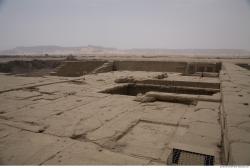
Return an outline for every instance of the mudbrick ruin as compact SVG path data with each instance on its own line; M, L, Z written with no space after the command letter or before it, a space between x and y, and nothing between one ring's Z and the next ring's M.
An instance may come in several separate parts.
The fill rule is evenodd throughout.
M180 59L162 58L118 58L87 58L79 60L72 58L12 60L0 62L0 165L7 165L158 165L250 165L250 59L202 59L184 58Z

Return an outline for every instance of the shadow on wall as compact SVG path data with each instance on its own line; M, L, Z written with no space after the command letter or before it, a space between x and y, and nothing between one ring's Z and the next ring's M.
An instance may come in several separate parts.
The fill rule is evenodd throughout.
M1 63L0 66L0 72L5 73L14 74L25 74L28 76L32 76L35 74L38 76L48 75L50 71L54 70L57 67L62 63L60 61L48 60L33 60L31 61L10 61L5 63Z
M85 74L94 73L100 73L112 71L141 71L164 72L177 72L185 74L193 74L197 72L219 72L221 65L220 63L196 63L180 62L158 61L117 61L95 60L87 60L83 61L71 60L64 61L46 60L34 60L30 61L12 61L5 63L0 63L0 72L15 74L33 74L38 71L42 72L43 71L47 73L41 73L40 76L43 74L47 74L59 76L73 77L77 77L81 76ZM39 73L36 74L39 76Z

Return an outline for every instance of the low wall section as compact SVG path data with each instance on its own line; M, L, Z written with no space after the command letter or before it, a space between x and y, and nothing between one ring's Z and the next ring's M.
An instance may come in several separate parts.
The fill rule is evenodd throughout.
M131 71L143 71L162 72L173 72L186 73L188 68L189 68L189 63L188 62L158 61L138 61L140 60L134 61L136 60L127 61L121 60L123 61L112 61L110 62L102 60L88 60L84 61L65 61L57 70L57 71L56 75L63 76L80 76L84 74L85 73L96 72L100 71L105 70L105 72L110 71L126 71L124 70ZM207 66L211 67L211 71L213 72L217 71L217 64L215 63L211 64L207 63L195 63L195 65L200 65L198 66L205 67ZM206 67L205 69L206 72Z
M145 71L162 72L177 72L184 73L186 68L187 63L185 62L176 62L158 61L115 61L114 64L114 69L117 70L121 70L140 71Z
M222 127L223 151L223 158L224 164L235 165L250 165L250 71L246 69L236 65L229 63L223 63L221 73L220 71L221 89L222 98L221 109L221 116L220 118Z
M107 61L95 60L93 61L68 61L64 62L58 69L57 68L56 75L61 76L81 76L87 73L89 73L96 69L96 68L101 66Z

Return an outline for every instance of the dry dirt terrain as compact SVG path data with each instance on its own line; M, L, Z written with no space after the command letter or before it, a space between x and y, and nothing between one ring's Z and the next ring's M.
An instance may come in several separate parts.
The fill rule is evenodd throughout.
M63 61L47 68L43 66L39 71L44 68L49 69L46 73L29 75L39 67L30 62L23 64L7 64L8 62L2 61L0 69L5 70L0 75L0 165L6 165L184 165L250 165L250 74L249 67L250 59L225 60L221 59L208 59L204 60L190 59L180 59L176 60L164 58L156 59L151 58L125 59L111 58L103 59L95 58L95 59ZM22 73L18 74L13 70L17 67L22 69Z

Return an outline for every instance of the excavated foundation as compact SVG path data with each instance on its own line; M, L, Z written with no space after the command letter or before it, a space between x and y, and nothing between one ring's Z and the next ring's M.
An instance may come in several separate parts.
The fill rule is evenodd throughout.
M53 60L13 61L0 63L0 75L1 79L0 88L0 138L1 142L0 155L1 164L30 165L115 165L219 165L223 164L236 165L247 165L249 161L250 141L249 125L250 121L249 114L249 61L244 60L234 63L217 59L210 60L202 59L160 59L155 59L151 61L147 59L109 59L104 57L97 59L72 60Z

